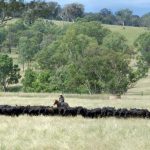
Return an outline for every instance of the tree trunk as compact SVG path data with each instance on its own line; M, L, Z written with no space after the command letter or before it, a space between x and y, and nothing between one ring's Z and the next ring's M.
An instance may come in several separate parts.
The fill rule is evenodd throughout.
M9 48L9 52L11 55L11 45L9 45L8 50Z
M4 92L8 91L7 90L7 87L5 82L2 83L2 84Z
M90 87L88 79L86 84L85 82L86 89L87 88L90 95L92 95L92 93Z
M23 73L24 71L24 61L23 63Z

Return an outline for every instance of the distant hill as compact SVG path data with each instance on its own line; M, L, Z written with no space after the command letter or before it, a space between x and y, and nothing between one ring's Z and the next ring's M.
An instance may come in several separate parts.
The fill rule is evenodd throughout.
M113 32L118 32L125 36L127 40L130 45L133 45L134 42L139 35L145 32L146 32L147 28L141 27L137 27L125 26L123 29L123 26L113 25L105 25L103 26L109 29Z
M149 70L148 76L138 81L134 88L129 89L127 93L123 96L123 98L132 99L149 99L150 97L150 72ZM135 27L127 26L123 27L118 25L109 25L103 24L103 26L109 29L113 32L118 32L126 37L127 40L129 45L132 46L133 46L134 41L138 38L139 35L147 31L147 28L141 27ZM70 24L69 22L59 21L54 21L54 23L56 23L58 25Z
M113 32L118 32L125 36L127 40L129 45L133 45L134 42L139 35L147 31L147 28L143 27L139 27L125 26L123 29L123 26L115 25L111 25L103 24L103 26L109 29ZM61 21L53 21L55 20L51 21L56 24L61 26L64 25L68 24L72 24L71 22Z
M142 79L138 81L134 88L128 90L128 91L123 97L130 99L149 99L150 96L147 95L150 95L150 70L147 77ZM103 26L109 29L113 32L118 32L125 36L129 44L130 45L132 46L137 37L141 34L147 31L147 29L143 27L134 27L126 26L123 28L122 26L114 25L109 25L103 24ZM52 21L56 24L62 26L68 24L68 25L73 23L63 21ZM13 19L9 21L8 20L7 25L10 25L16 22L17 20L18 19ZM18 56L15 54L11 54L11 55L14 59L16 61Z
M149 69L148 76L144 78L143 78L137 82L133 88L129 89L127 93L123 96L123 99L130 99L134 100L132 99L139 100L150 100L150 71ZM139 35L147 31L147 28L141 27L135 27L125 26L124 30L122 26L112 25L103 25L108 28L113 32L118 32L125 36L128 41L129 44L132 45L133 45L134 42Z

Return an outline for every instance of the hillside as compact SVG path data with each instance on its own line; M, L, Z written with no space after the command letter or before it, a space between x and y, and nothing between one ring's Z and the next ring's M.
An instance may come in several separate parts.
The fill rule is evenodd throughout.
M129 89L127 93L123 96L123 99L128 99L143 100L149 100L150 98L150 71L149 69L148 75L144 78L143 78L137 82L133 88Z
M132 99L149 99L150 91L150 72L149 70L148 76L138 81L133 88L129 89L127 93L123 96L123 98ZM109 25L103 24L103 26L109 29L113 32L118 32L126 37L127 40L129 45L133 46L134 41L138 38L139 35L147 31L147 29L142 27L136 27L126 26L123 28L122 26L114 25ZM64 24L67 24L67 22L62 23L61 21L56 21L58 22L54 22L58 25L62 25L61 26Z
M125 26L124 28L121 26L117 25L113 25L103 24L103 26L109 29L113 32L118 32L124 36L125 36L127 40L129 45L133 45L134 42L139 35L147 31L147 29L143 27L137 27ZM57 25L62 26L67 24L68 25L72 24L71 22L61 21L53 21L53 23L55 23Z
M122 26L114 25L105 25L103 26L109 29L113 32L118 32L125 36L128 42L128 44L132 45L137 37L141 34L145 32L146 32L147 29L142 27L136 27L126 26L123 28Z
M123 99L133 99L142 100L146 99L149 100L150 90L150 71L149 69L148 75L144 78L138 81L133 88L129 89L127 93L123 96ZM113 32L118 32L125 36L128 41L129 44L132 45L133 45L134 42L139 35L145 32L146 32L147 29L142 27L132 27L126 26L123 30L123 27L122 26L112 25L103 25L109 29Z
M137 37L141 34L145 32L146 32L147 29L142 27L133 27L125 26L124 28L121 26L113 25L109 25L103 24L103 26L109 29L113 32L118 32L126 37L127 40L129 45L133 46L133 44ZM149 88L150 82L150 76L145 77L147 78L142 79L136 84L134 88L130 89L125 96L129 96L130 97L134 95L142 95L149 94L150 92L150 86ZM59 26L62 26L67 24L69 25L73 23L62 21L52 21ZM10 56L13 58L15 63L19 62L18 61L18 54L14 53L13 52ZM12 20L8 22L9 25L14 23L17 19L13 20Z

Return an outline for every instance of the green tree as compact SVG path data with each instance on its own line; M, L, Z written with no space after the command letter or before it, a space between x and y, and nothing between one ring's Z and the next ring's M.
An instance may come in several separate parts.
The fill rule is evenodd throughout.
M23 86L23 90L26 92L34 92L35 90L35 89L34 85L33 85L37 78L37 76L36 72L32 71L34 70L28 69L25 71L24 79L22 81Z
M79 18L75 19L78 21L82 21L82 20L90 22L91 21L100 21L100 15L98 13L94 13L90 12L91 13L84 13L84 17L83 18Z
M28 63L28 67L30 67L31 63L31 62L34 58L35 54L36 55L40 48L40 43L39 43L41 36L37 35L37 36L29 38L27 37L21 37L19 40L18 49L19 53L19 57L20 61L23 65L23 71L24 69L24 64L27 63Z
M123 9L121 10L116 12L116 17L119 23L124 26L125 25L130 25L131 24L132 12L131 10L127 9Z
M83 34L88 36L91 37L95 38L97 40L98 44L102 44L104 36L105 37L109 32L110 34L110 31L102 26L100 22L94 21L90 21L92 22L78 22L69 27L68 32L71 30L75 30L73 31L77 34Z
M0 54L0 84L3 88L4 91L7 91L7 88L9 84L19 83L18 82L19 78L21 77L19 73L20 69L19 70L18 65L13 65L13 62L12 57L11 59L8 55L4 55Z
M56 88L53 82L53 84L50 83L52 82L51 73L50 71L44 71L38 72L38 73L30 69L28 69L25 71L25 75L22 81L23 86L23 90L26 92L53 92Z
M6 38L7 33L5 29L1 28L0 31L0 50L1 52L2 45Z
M130 25L134 26L138 26L137 27L143 26L142 25L141 17L137 15L132 15L131 21L132 20L131 22L133 23Z
M7 9L7 3L3 0L1 0L0 3L0 26L4 26L6 24L7 20L9 20L8 16L7 12L8 14Z
M144 14L141 18L141 24L144 26L149 28L150 26L150 13L148 13Z
M136 46L143 56L150 66L150 32L146 32L146 33L141 34L136 40L134 44Z
M77 34L74 28L70 28L63 37L59 38L59 39L51 44L46 48L41 51L38 56L38 61L40 66L44 69L56 69L62 66L67 64L67 62L75 62L81 59L84 54L84 51L88 45L90 45L93 43L97 44L97 43L96 39L92 37L88 37L87 35L81 34Z
M22 14L25 8L24 4L22 2L15 0L10 0L7 8L10 14L10 16L14 18L15 17L20 17Z
M116 32L115 32L108 34L103 40L103 46L107 48L108 49L109 49L113 50L117 52L117 51L119 52L123 52L124 54L130 52L130 49L127 43L127 41L124 36L123 36L120 34Z
M14 46L16 46L16 42L17 38L16 40L16 34L8 30L7 37L6 35L6 39L3 43L3 46L9 50L7 52L11 53L13 45Z
M51 19L55 19L57 18L59 13L60 13L61 9L60 5L56 2L46 2L34 1L30 1L32 2L28 3L28 10L32 10L31 14L32 14L37 18Z
M28 25L26 26L33 24L37 18L37 16L35 14L34 10L30 9L29 9L25 12L24 13L23 17L24 15L24 24Z
M63 20L72 21L74 22L77 17L83 17L84 11L84 6L81 4L75 3L71 3L73 4L68 4L64 6L63 11L62 9L61 17Z
M6 51L11 53L12 49L12 48L16 48L18 44L20 36L21 36L23 32L22 31L26 30L26 27L24 25L22 20L19 20L17 21L13 24L9 25L8 24L6 29L1 29L5 31L1 36L3 36L2 48L5 49L9 49Z
M105 24L114 24L116 21L116 19L112 12L106 8L105 8L101 10L99 14L100 21Z
M134 83L146 74L147 70L146 66L141 59L137 60L137 64L135 68L135 66L131 66L131 61L132 61L131 57L128 56L123 53L112 50L95 48L95 50L90 48L89 47L87 52L86 57L83 58L83 65L80 65L82 69L85 74L86 79L84 84L88 89L89 93L99 93L103 91L107 93L118 94L122 94L126 92Z
M47 91L58 91L76 93L97 93L106 92L114 94L122 94L126 92L137 80L144 76L147 70L146 65L141 58L137 59L135 58L136 65L134 66L132 65L133 57L131 57L133 53L132 52L127 44L126 39L121 35L117 33L112 33L104 28L97 22L79 22L75 23L69 27L64 35L59 37L57 40L51 43L46 47L39 52L37 56L37 60L39 65L43 71L40 77L38 76L36 81L34 82L35 90L38 86L37 91L44 91L43 87ZM49 76L43 73L49 71ZM51 88L47 88L49 84ZM45 83L46 87L42 85Z

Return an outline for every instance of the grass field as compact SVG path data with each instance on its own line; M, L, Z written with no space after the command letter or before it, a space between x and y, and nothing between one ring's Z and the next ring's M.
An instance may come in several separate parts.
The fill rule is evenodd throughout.
M136 27L126 26L123 28L122 26L114 25L105 25L103 26L109 29L113 32L118 32L124 36L125 36L128 42L128 44L132 46L134 42L138 37L139 35L147 31L147 29L143 27Z
M42 116L32 117L26 116L12 117L0 116L0 150L71 150L69 149L76 150L150 150L150 120L146 119L122 119L110 118L88 119L83 118L79 116L74 118L72 117L48 117ZM110 106L118 108L145 108L150 110L150 86L150 76L142 79L136 84L134 88L130 89L126 94L122 96L122 100L109 100L109 95L96 95L92 96L88 95L65 95L67 102L72 106L83 106L89 108L102 107L106 106ZM58 98L58 94L44 94L6 93L0 93L0 105L6 104L11 105L52 105L54 100L54 99ZM127 27L126 26L124 30L121 26L103 25L108 28L114 32L118 32L124 35L128 41L129 45L133 45L134 40L142 33L147 30L144 28L131 27ZM13 54L12 56L17 63L17 55ZM65 22L56 22L56 24L61 25L65 24Z
M3 150L43 150L83 150L136 150L150 150L150 120L146 119L119 119L113 118L91 119L86 119L79 116L74 118L72 117L48 117L42 116L32 117L26 116L14 117L10 117L0 116L1 123L0 130L0 149ZM121 100L115 100L109 101L107 95L96 95L92 96L84 95L65 95L67 103L68 101L71 106L76 106L78 105L90 108L108 106L114 106L117 108L123 107L132 108L148 108L150 111L150 102L146 100L129 100L125 99ZM11 94L13 93L8 94L0 93L0 104L21 105L52 105L54 99L58 98L58 94L27 94L21 93Z

